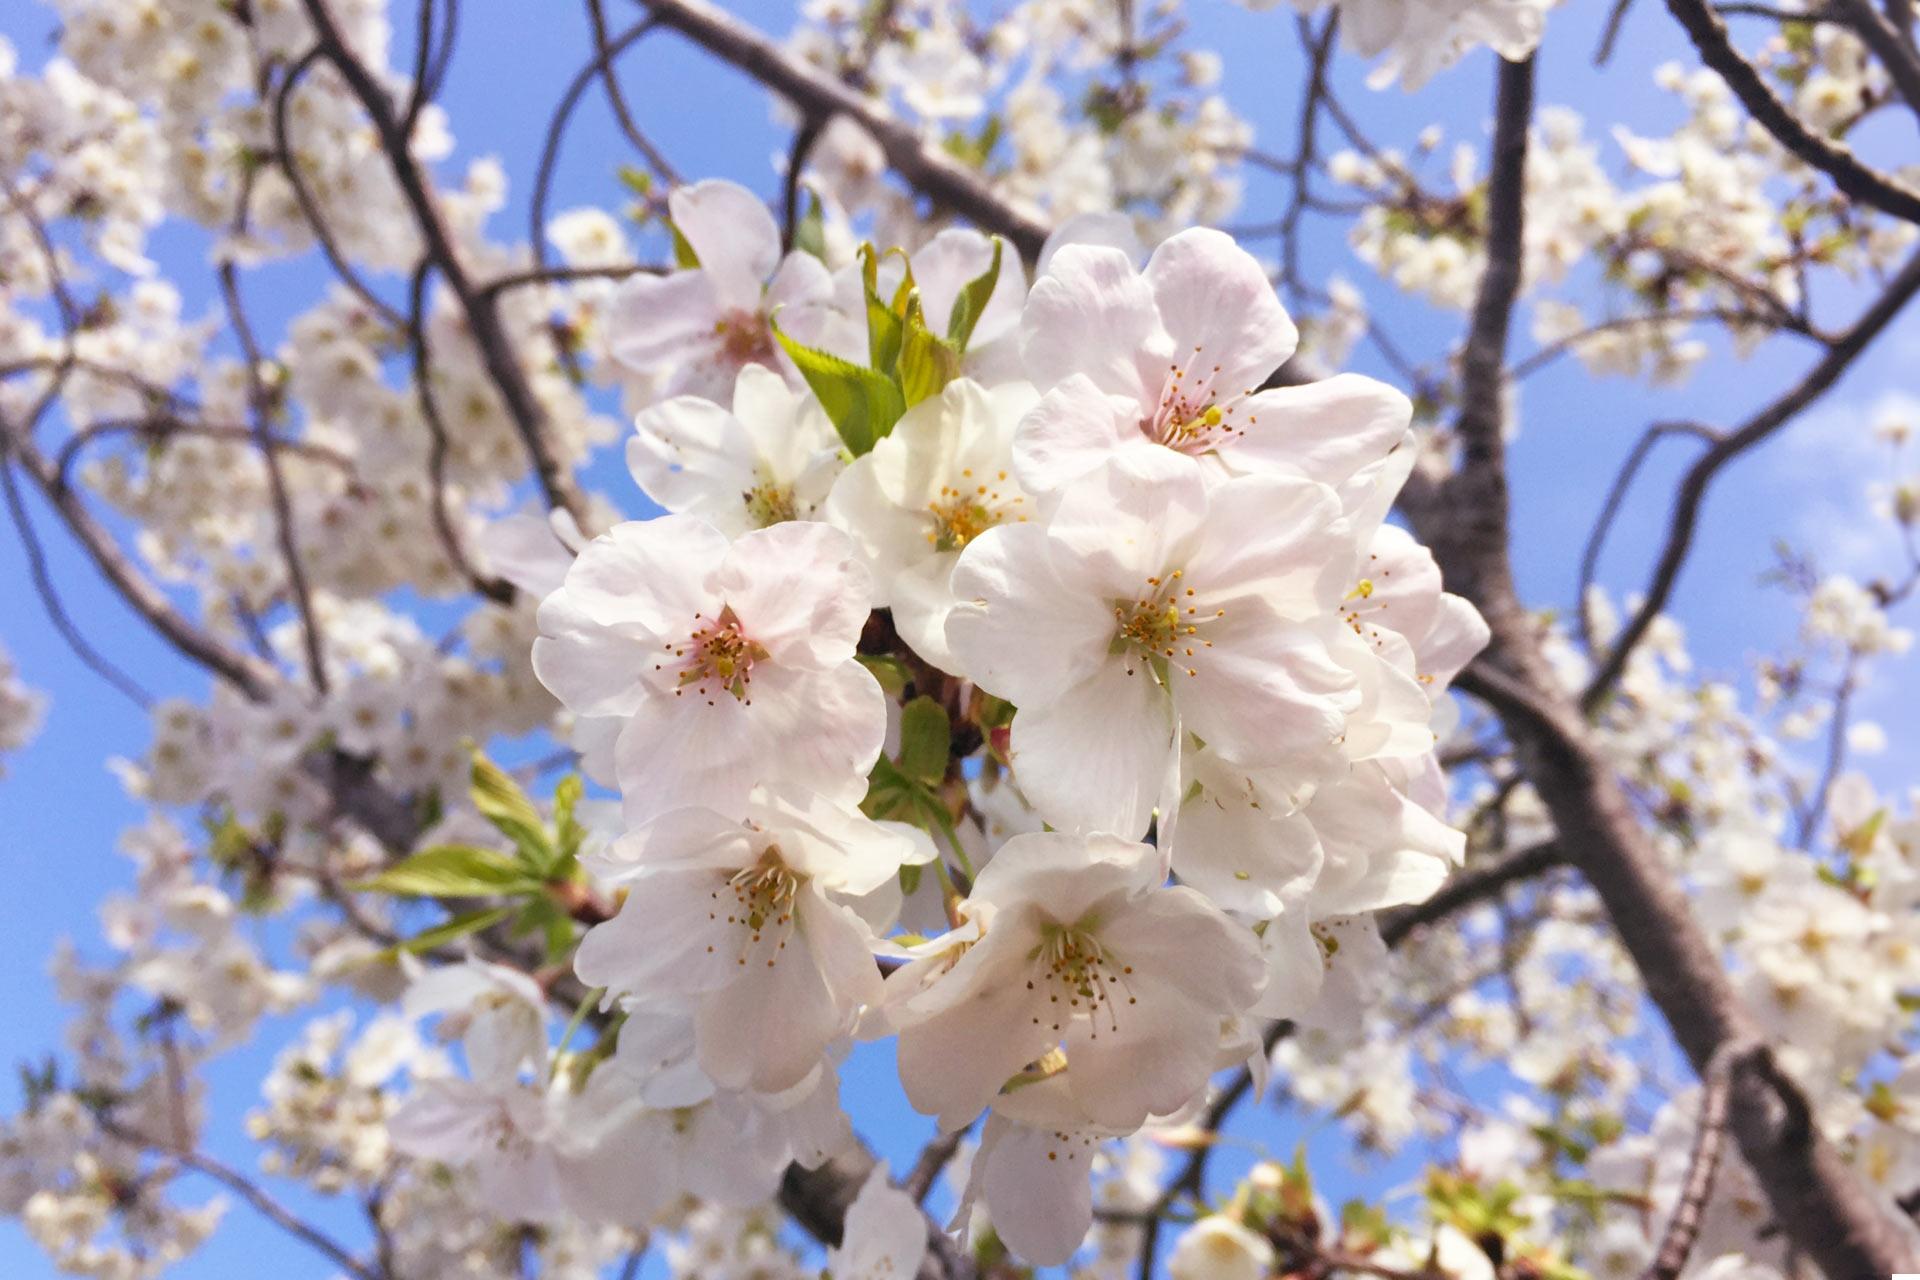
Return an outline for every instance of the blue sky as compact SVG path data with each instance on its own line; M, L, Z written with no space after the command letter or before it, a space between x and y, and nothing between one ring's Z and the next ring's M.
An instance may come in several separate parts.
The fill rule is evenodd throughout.
M0 635L27 679L54 701L44 733L0 779L0 974L10 991L0 1032L4 1065L57 1046L64 1018L41 977L46 956L63 936L100 955L94 912L98 900L130 879L113 843L140 815L102 763L110 755L139 753L148 738L144 715L78 665L30 595L21 548L10 532L0 536L0 581L8 588ZM1778 447L1730 469L1710 503L1678 607L1703 670L1733 675L1792 626L1783 602L1755 586L1781 537L1862 574L1890 568L1889 547L1867 538L1864 487L1881 462L1862 442L1879 408L1914 390L1908 372L1920 364L1920 324L1906 320ZM1626 382L1593 383L1570 361L1529 381L1522 394L1523 427L1513 449L1516 560L1524 594L1533 603L1571 605L1576 555L1610 475L1644 423L1662 417L1734 422L1793 377L1805 354L1773 347L1745 364L1718 359L1684 389L1652 392ZM497 154L523 200L554 99L587 55L588 40L578 4L471 0L445 98L462 157ZM786 144L759 90L671 36L653 36L621 63L638 116L683 173L732 177L771 194L774 157ZM1587 63L1606 3L1575 0L1553 16L1539 96L1648 133L1677 122L1677 105L1651 87L1650 68L1683 52L1658 6L1638 6L1613 68L1598 78ZM1192 0L1189 43L1223 52L1229 94L1272 151L1289 149L1300 74L1289 11L1255 14L1221 0ZM69 610L93 641L151 691L199 696L205 677L165 648L111 595L36 502L33 508ZM1351 63L1342 64L1347 93L1379 138L1407 142L1423 124L1443 122L1451 138L1483 138L1492 62L1481 52L1416 97L1366 91ZM554 208L622 202L612 169L628 158L599 98L590 95L564 150ZM238 1204L213 1244L175 1273L191 1280L257 1275L264 1256L288 1279L330 1274L322 1260L282 1244ZM1378 313L1418 353L1436 352L1459 331L1460 321L1380 289L1330 229L1321 231L1305 256L1310 275L1342 274L1368 290ZM1678 445L1647 469L1610 550L1603 579L1620 590L1637 586L1663 531L1666 499L1687 451ZM895 1165L908 1161L928 1127L899 1107L885 1057L868 1054L849 1071L848 1102ZM266 1063L292 1022L214 1068L211 1149L245 1168L252 1157L238 1130ZM211 304L200 236L174 232L158 239L157 257L187 292L189 313ZM51 10L13 1L0 6L0 29L31 67L48 56ZM260 291L267 327L316 297L317 271L307 263L274 270L286 287ZM1312 1144L1331 1186L1391 1186L1407 1168L1350 1168L1324 1134ZM13 1223L0 1224L0 1275L25 1280L56 1274ZM1266 1114L1239 1130L1282 1154L1325 1127ZM727 6L767 31L783 32L793 20L790 6L756 0ZM1861 714L1896 721L1891 714L1910 685L1887 678L1866 693ZM1897 743L1871 770L1887 783L1914 779L1915 745ZM1278 185L1254 178L1241 221L1264 221L1279 210ZM494 226L504 238L524 235L524 205L512 203ZM18 1092L10 1077L0 1087L0 1106L12 1106ZM1355 366L1383 374L1363 348ZM395 22L404 49L410 21Z

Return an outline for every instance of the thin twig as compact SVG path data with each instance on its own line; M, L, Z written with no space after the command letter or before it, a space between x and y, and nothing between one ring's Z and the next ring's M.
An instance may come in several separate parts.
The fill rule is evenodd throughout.
M1854 325L1836 338L1823 357L1798 383L1736 429L1720 438L1689 468L1676 493L1666 540L1641 604L1595 672L1581 698L1581 706L1591 713L1607 696L1623 672L1633 650L1668 603L1692 545L1706 493L1716 477L1730 463L1783 428L1834 385L1920 289L1920 254L1915 254Z

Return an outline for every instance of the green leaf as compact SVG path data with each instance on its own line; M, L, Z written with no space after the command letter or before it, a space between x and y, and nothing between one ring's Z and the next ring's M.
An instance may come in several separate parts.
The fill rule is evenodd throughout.
M955 299L950 312L947 328L947 339L961 354L966 351L976 324L992 297L1002 265L1003 241L996 235L992 239L993 253L990 265L984 273L968 282Z
M906 407L910 408L939 393L951 381L960 375L962 353L952 344L932 333L926 326L917 292L908 297L902 346L898 363L897 376Z
M674 257L676 267L683 269L694 269L700 266L697 253L679 228L669 221L667 225L671 233Z
M808 207L794 228L793 248L824 261L826 256L825 228L822 206L817 193L808 190Z
M473 803L482 815L516 845L524 861L538 874L546 876L558 859L539 811L524 791L509 775L476 749L473 754L470 778Z
M890 655L877 655L857 654L856 658L875 678L890 698L897 698L912 680L911 672L902 660Z
M951 727L947 711L934 698L923 696L914 699L903 708L901 726L901 746L898 757L901 772L911 778L929 785L937 784L945 777L951 744Z
M770 321L772 332L799 369L851 453L858 458L870 451L874 443L887 435L905 410L900 388L885 375L792 340Z
M880 257L870 242L860 246L869 346L869 364L872 369L885 373L895 369L903 336L903 322L899 312L879 297L877 290L877 274Z
M449 844L432 847L414 854L373 877L349 886L354 889L403 896L449 898L524 893L541 888L540 881L519 863L495 851L471 846Z
M514 909L509 906L500 906L463 914L396 944L380 953L380 958L390 960L401 954L420 954L490 927L506 918Z
M578 775L570 774L560 780L556 787L553 808L556 855L561 869L565 869L577 856L586 836L586 831L575 816L577 805L584 792L583 782Z

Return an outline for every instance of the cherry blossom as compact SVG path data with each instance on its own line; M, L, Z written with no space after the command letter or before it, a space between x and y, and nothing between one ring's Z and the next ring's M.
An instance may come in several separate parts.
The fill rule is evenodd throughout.
M754 786L771 776L856 799L861 776L878 753L885 722L880 688L852 655L867 610L868 578L846 536L824 525L796 521L745 534L735 543L695 516L678 515L619 525L583 548L563 585L540 605L542 636L534 645L534 664L543 681L579 716L620 720L614 754L628 822L638 824L669 809L705 804L737 812Z

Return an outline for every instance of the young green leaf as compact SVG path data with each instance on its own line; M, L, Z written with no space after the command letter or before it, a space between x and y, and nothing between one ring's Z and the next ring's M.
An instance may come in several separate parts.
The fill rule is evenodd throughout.
M960 373L961 355L959 350L927 328L917 293L908 297L902 345L898 365L898 379L906 407L911 407L937 394Z
M798 367L850 452L857 457L870 451L874 443L887 435L906 408L900 389L888 376L792 340L771 323L773 334Z
M524 791L509 775L476 749L473 755L471 771L471 795L476 807L484 817L513 842L529 867L538 875L547 875L558 860L539 811Z
M490 927L506 918L514 909L509 906L499 906L463 914L385 949L377 957L391 961L400 954L420 954Z
M697 253L677 225L667 222L671 233L675 266L682 269L694 269L700 266Z
M472 846L447 844L420 851L350 888L401 896L451 898L523 893L539 889L542 883L521 864L499 852Z
M961 353L965 353L978 320L993 296L1001 268L1004 244L1000 237L992 237L993 252L990 264L986 271L966 284L956 297L950 311L947 328L947 339Z
M809 190L808 195L808 207L794 228L793 248L824 261L826 254L826 246L823 210L818 194Z

